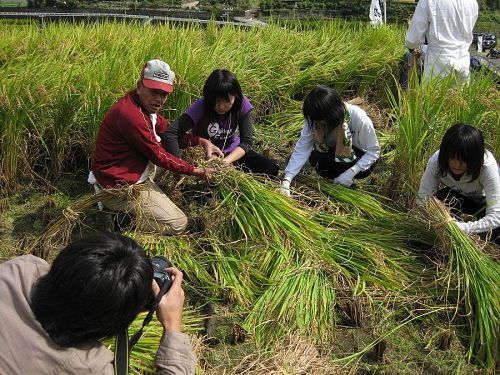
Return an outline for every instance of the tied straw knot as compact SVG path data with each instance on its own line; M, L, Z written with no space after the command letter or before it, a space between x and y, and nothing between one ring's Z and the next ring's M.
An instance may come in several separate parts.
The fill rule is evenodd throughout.
M65 218L72 222L78 219L79 215L79 213L75 211L70 207L66 207L62 212Z
M439 229L451 222L452 222L455 220L451 217L447 217L446 219L442 221L435 224L433 224L433 226L435 229Z
M126 188L126 199L128 200L132 200L134 197L135 196L134 192L134 186L136 185L131 185Z

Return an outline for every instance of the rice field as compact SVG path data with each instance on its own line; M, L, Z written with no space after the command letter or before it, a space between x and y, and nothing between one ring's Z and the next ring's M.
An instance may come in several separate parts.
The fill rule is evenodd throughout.
M184 328L192 335L199 359L199 374L281 374L298 373L337 374L383 368L394 373L426 373L420 362L393 354L404 336L427 341L425 352L442 359L444 371L494 373L499 359L500 283L499 248L463 235L437 204L417 211L414 200L421 174L447 128L457 122L473 123L484 132L488 148L500 158L499 89L492 76L475 74L468 85L458 87L451 79L422 85L412 80L406 93L398 85L400 61L404 53L404 30L394 25L375 29L366 24L331 21L311 29L274 24L262 29L242 29L230 26L146 26L116 23L86 25L52 24L41 29L36 25L0 25L0 188L5 215L0 216L8 228L9 210L30 185L55 194L58 179L70 179L82 194L54 204L54 215L20 251L35 251L50 260L70 237L100 227L85 220L97 215L95 205L99 197L89 195L84 177L100 122L111 105L135 84L143 61L158 57L168 62L177 75L177 85L163 114L174 120L200 93L205 78L216 67L226 67L235 73L255 108L256 148L276 158L283 169L302 126L301 99L315 84L333 85L347 98L365 108L375 122L384 152L372 178L355 190L321 181L308 169L299 177L292 199L280 195L277 182L264 180L221 165L213 187L190 179L170 176L163 182L172 199L193 219L189 233L175 238L128 231L151 254L163 254L185 273L188 306ZM153 325L132 353L133 373L150 373L161 329ZM454 337L452 349L440 353L442 337ZM214 335L203 324L208 315L219 323ZM199 338L200 332L220 342L213 348ZM197 153L187 153L185 157L199 161ZM341 342L350 331L356 338ZM374 350L377 359L369 362Z

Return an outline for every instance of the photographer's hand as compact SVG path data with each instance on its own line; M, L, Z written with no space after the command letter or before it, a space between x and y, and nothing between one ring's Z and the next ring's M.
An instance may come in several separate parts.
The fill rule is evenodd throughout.
M182 272L173 267L166 270L171 276L173 280L171 288L162 298L156 311L157 318L160 322L164 329L173 332L181 332L183 307L184 301L184 292L181 285L182 284L183 276ZM159 293L160 289L157 283L153 280L152 290L155 296Z

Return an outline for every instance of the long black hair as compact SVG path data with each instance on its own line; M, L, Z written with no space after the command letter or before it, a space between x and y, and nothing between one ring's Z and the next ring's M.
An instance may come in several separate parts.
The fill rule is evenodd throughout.
M324 86L317 86L305 98L303 106L303 114L311 130L313 130L314 122L319 121L325 121L328 130L333 130L344 122L345 118L345 106L338 92L332 88Z
M234 74L227 70L223 69L216 69L210 74L205 83L203 88L203 92L205 111L211 116L215 116L215 106L217 100L229 100L229 94L235 97L234 103L229 112L230 113L235 113L241 109L243 97L241 87Z
M445 176L449 171L449 159L456 158L466 163L467 167L466 173L471 176L471 181L477 180L484 162L484 155L485 151L484 144L484 139L481 131L471 125L459 123L449 128L446 132L443 138L440 146L440 150L438 158L438 175Z
M116 335L128 326L142 309L152 292L153 268L143 249L133 240L122 235L102 232L85 237L70 244L59 253L48 273L36 282L31 294L32 309L36 317L54 342L59 346L66 347L94 344L100 339Z

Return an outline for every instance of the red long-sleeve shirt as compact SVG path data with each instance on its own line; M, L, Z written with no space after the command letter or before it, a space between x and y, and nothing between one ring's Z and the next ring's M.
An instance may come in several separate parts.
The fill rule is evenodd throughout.
M150 117L141 106L136 93L132 91L127 94L115 104L111 108L106 114L101 124L97 137L92 170L98 182L104 187L111 187L122 184L133 184L137 182L144 171L149 161L158 166L182 174L192 174L195 167L167 152L162 146L161 142L157 140ZM158 114L155 128L158 135L166 132L168 125L165 118ZM199 144L199 138L186 133L183 144L195 145Z

